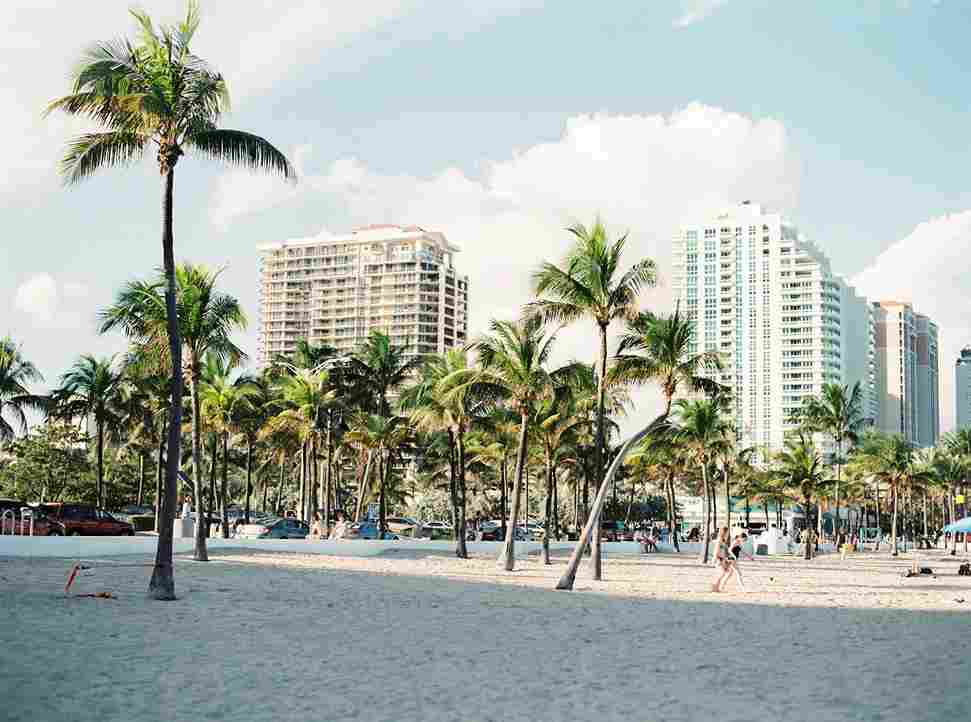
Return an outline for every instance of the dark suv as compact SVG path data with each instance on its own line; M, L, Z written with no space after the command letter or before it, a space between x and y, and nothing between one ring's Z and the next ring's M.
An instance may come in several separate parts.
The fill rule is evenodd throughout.
M91 505L71 503L51 503L41 505L41 509L50 517L63 524L65 532L68 536L86 535L91 536L134 536L134 528L130 523L117 520L110 514Z
M66 533L63 524L47 516L42 510L30 507L22 501L10 499L0 499L0 534L10 534L25 535L31 532L29 521L25 523L21 517L21 510L29 507L34 517L33 532L34 536L62 536Z

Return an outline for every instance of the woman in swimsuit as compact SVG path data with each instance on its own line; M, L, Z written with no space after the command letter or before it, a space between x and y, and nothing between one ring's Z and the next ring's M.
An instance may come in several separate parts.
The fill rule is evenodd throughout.
M731 574L734 566L728 541L730 532L729 527L723 527L719 530L715 560L719 571L719 575L711 588L713 592L721 592L723 585Z

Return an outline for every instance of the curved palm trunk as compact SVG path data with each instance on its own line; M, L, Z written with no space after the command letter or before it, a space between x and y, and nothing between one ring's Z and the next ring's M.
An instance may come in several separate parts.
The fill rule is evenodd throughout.
M526 463L528 427L528 415L524 410L521 414L520 431L517 450L516 469L512 494L509 525L504 540L503 547L498 560L506 571L513 571L515 567L515 543L516 527L518 519L521 492Z
M228 445L229 431L223 432L222 453L222 468L219 505L221 530L222 538L229 539L229 529L227 509L228 485Z
M370 475L372 463L373 453L369 450L367 454L363 472L359 485L355 513L355 522L360 522L363 508L365 493Z
M161 508L163 493L164 472L165 473L164 465L165 461L164 458L165 444L167 429L167 420L163 419L159 437L159 442L157 447L156 466L155 513L155 520L154 531L158 534L160 530Z
M592 511L587 520L569 560L567 567L556 586L556 590L572 590L584 549L587 545L594 531L594 527L599 524L597 520L605 500L609 483L618 471L631 448L665 421L667 414L658 417L650 424L632 436L622 445L608 470L595 498Z
M595 461L597 477L604 473L605 453L605 404L607 353L607 326L600 323L600 351L597 405L597 420ZM596 519L591 547L593 565L592 578L598 581L602 579L602 572L601 525L599 516L603 504L595 512Z
M504 449L500 469L500 500L501 512L500 516L502 536L505 539L507 528L506 516L508 511L507 486L507 455Z
M175 600L175 586L172 560L175 510L179 469L183 395L181 341L177 314L173 227L173 198L174 170L169 168L164 177L162 205L163 225L162 241L164 274L166 281L165 293L168 337L172 372L171 395L169 409L168 438L163 492L159 506L158 539L154 567L148 590L148 597L158 600Z
M199 369L199 360L195 358L190 358L190 389L192 414L191 425L192 447L193 499L196 510L196 517L194 533L194 551L193 558L197 561L208 561L208 556L206 536L206 523L204 523L202 502L203 496L201 446L201 413L199 391L201 376Z

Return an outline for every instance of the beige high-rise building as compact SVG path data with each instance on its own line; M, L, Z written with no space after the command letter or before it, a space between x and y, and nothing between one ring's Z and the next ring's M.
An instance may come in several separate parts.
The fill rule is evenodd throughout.
M915 312L910 304L896 301L873 302L874 319L876 332L876 350L880 411L876 426L885 432L901 434L907 441L922 447L934 446L940 434L940 415L937 325L927 317Z
M261 254L261 282L258 363L263 367L279 354L291 353L301 337L314 344L328 344L343 352L351 352L375 329L388 334L396 345L407 346L414 355L438 353L467 343L468 279L456 271L453 258L459 250L441 234L415 226L375 225L359 228L346 235L278 242L258 246Z

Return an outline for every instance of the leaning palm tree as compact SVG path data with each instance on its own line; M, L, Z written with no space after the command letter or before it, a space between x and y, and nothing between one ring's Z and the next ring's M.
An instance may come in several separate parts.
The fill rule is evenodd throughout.
M834 489L834 499L836 518L836 537L841 534L840 509L840 483L842 476L844 442L856 443L864 426L863 407L863 394L860 383L856 382L852 387L833 383L824 384L820 397L808 397L800 411L801 420L811 429L829 435L835 443L835 452L834 463L836 470L836 483Z
M98 506L104 506L106 495L104 485L104 454L106 434L114 434L120 422L122 413L119 407L121 402L124 376L113 357L98 359L90 355L83 355L63 376L58 387L52 392L51 415L56 418L67 419L92 419L95 426L95 448L97 475L96 484L96 498Z
M237 299L216 289L218 275L201 266L185 263L176 268L176 314L181 342L177 358L184 359L183 370L188 377L191 401L193 495L198 505L203 497L200 392L204 358L208 355L223 362L239 363L247 357L232 340L232 332L246 328L246 318ZM148 353L173 364L175 358L168 343L168 288L166 279L152 282L134 281L125 285L113 304L101 313L101 333L119 328ZM204 524L195 524L194 560L208 561ZM179 459L179 440L174 441L170 427L167 458L169 463Z
M627 240L627 234L611 242L604 224L598 218L590 228L577 224L567 229L575 239L562 267L545 261L534 274L534 284L537 300L527 305L527 314L537 316L548 322L572 323L584 318L592 319L596 324L599 335L599 355L597 371L599 381L596 417L595 466L597 479L603 474L606 460L606 387L609 325L615 320L634 318L639 291L656 283L656 270L654 260L642 259L624 272L621 267L621 256ZM602 577L600 539L599 508L593 513L599 519L594 528L592 548L594 580Z
M44 397L30 393L28 384L43 381L43 377L34 365L24 357L19 346L9 337L0 338L0 441L5 441L14 437L19 426L21 433L26 433L28 428L27 411L45 411L47 403Z
M190 50L200 19L198 2L190 0L184 21L175 25L156 28L147 13L132 11L140 30L136 40L100 42L84 53L75 73L70 94L49 103L48 112L61 111L95 121L102 130L79 136L69 144L60 168L67 183L76 184L98 171L139 162L147 149L154 149L162 182L162 242L167 333L173 371L163 517L149 594L154 599L175 599L172 565L172 533L175 511L182 407L181 342L176 304L177 291L173 231L174 172L179 159L188 151L233 164L280 174L287 179L295 179L295 172L288 159L267 140L249 133L217 127L221 115L229 109L229 96L224 78Z

